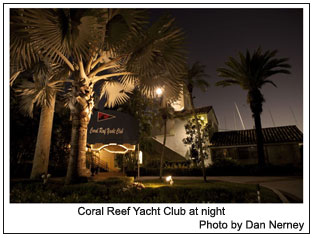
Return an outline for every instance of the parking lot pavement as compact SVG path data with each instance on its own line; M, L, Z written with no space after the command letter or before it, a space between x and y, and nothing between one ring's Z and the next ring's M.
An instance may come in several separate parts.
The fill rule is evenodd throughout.
M232 182L238 183L255 184L259 184L266 187L279 191L285 195L292 196L296 200L302 202L303 200L303 177L299 176L207 176L207 180L214 180ZM200 180L204 178L200 177L180 177L178 176L173 178L179 180ZM146 177L140 177L140 180L147 180L160 178L155 176L148 176Z

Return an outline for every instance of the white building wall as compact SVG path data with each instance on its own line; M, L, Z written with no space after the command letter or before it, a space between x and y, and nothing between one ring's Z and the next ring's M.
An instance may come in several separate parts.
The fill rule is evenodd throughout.
M186 137L184 125L186 124L186 120L183 118L175 118L175 119L168 121L167 128L168 126L168 132L166 142L166 146L177 153L186 158L190 158L188 156L188 152L189 146L185 145L182 141ZM163 143L164 136L162 135L156 135L156 140L161 143Z

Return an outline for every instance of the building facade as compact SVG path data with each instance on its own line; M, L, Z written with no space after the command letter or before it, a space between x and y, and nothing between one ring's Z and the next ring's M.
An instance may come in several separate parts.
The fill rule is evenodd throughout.
M274 165L282 165L291 164L298 167L302 165L303 161L302 160L303 133L295 126L283 126L281 127L263 128L262 131L264 139L264 147L266 163ZM228 159L233 160L241 164L258 164L257 153L256 136L255 129L249 130L241 130L221 132L214 133L211 140L210 145L212 160L223 159Z

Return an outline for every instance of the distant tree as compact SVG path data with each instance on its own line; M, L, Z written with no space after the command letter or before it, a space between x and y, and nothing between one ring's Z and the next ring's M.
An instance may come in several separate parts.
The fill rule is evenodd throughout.
M147 142L148 144L148 139L151 138L151 133L153 126L153 121L157 114L154 109L156 106L155 100L152 98L145 97L138 89L134 89L132 93L129 96L129 100L125 103L121 105L118 106L118 110L129 114L135 118L136 118L139 124L139 143L141 147L142 150Z
M277 87L275 83L267 78L277 74L290 74L288 68L292 67L286 63L287 58L274 58L278 50L270 51L270 50L263 52L261 48L259 48L251 55L248 49L245 55L239 51L239 60L235 59L232 57L226 62L227 68L218 68L217 71L220 77L227 78L216 83L217 86L239 85L244 90L248 90L247 101L250 106L254 120L255 126L257 143L258 161L259 166L262 167L265 165L264 149L263 144L263 138L261 122L262 105L265 101L261 91L262 86L266 84L271 84L275 87Z
M139 136L138 143L140 146L140 150L147 153L151 152L151 146L152 148L151 139L152 138L151 134L153 126L153 122L158 113L155 110L156 105L156 101L152 98L145 97L138 89L134 89L134 91L129 95L129 99L125 104L119 105L117 110L127 113L131 115L136 118L139 124ZM119 165L126 166L129 168L132 166L127 166L130 160L128 156L123 155L118 157L119 161Z
M208 82L204 79L208 77L208 76L205 72L205 65L201 65L199 62L195 62L191 67L188 67L184 76L184 83L188 92L190 100L192 112L193 115L195 120L194 120L197 130L196 129L198 140L198 145L199 155L202 166L203 179L206 181L206 173L205 166L204 162L205 156L202 146L203 142L200 128L200 124L195 110L194 101L193 89L198 88L202 90L202 91L206 91L209 86Z

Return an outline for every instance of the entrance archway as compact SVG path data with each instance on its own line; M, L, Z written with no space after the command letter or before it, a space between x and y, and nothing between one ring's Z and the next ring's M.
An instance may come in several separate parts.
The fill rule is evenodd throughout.
M120 172L120 167L119 169L115 162L116 154L124 154L135 150L138 142L138 124L137 120L128 114L117 111L109 110L103 110L99 111L95 111L92 116L88 125L87 152L86 164L93 174L97 172Z

